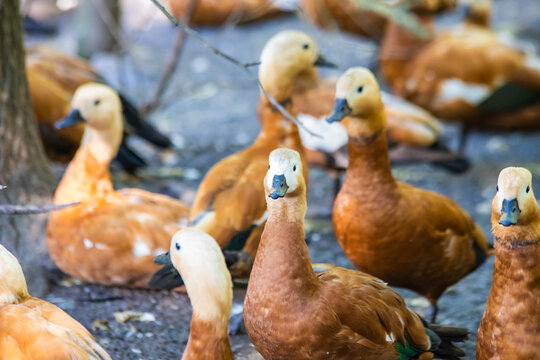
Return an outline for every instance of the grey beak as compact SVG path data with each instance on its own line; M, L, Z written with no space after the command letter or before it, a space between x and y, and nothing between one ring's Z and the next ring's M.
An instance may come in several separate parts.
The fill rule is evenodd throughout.
M80 114L79 110L75 109L68 115L68 116L61 120L55 123L55 128L57 129L61 129L69 127L77 124L78 123L84 123L85 119Z
M314 64L315 66L320 67L337 68L337 65L329 61L319 54Z
M336 102L333 113L327 118L327 122L330 123L336 122L340 121L351 113L352 110L348 104L346 99L336 99Z
M168 252L167 252L154 257L154 263L162 265L167 265L172 264L170 257L170 253Z
M276 199L282 197L284 197L288 189L288 186L284 175L274 175L272 188L269 197L275 200Z
M506 227L511 225L515 225L517 222L521 211L520 211L517 199L508 200L504 199L502 205L501 213L501 217L499 223L500 224Z

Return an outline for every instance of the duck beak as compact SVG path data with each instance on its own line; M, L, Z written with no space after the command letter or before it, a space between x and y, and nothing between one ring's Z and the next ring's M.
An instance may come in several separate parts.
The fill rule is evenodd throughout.
M168 252L167 252L154 257L154 262L155 264L166 265L172 264L170 257L170 253Z
M338 122L350 114L352 110L348 104L346 99L336 99L336 102L333 113L327 118L327 122L329 123Z
M273 184L269 197L275 200L275 199L279 198L284 197L288 189L288 186L286 182L285 175L274 175L273 182Z
M68 116L61 120L55 123L55 128L57 129L61 129L69 127L77 124L78 123L82 123L86 122L84 118L80 114L79 110L75 109L68 115Z
M163 267L153 275L148 284L151 287L156 288L167 289L169 290L184 285L184 282L180 274L171 262L170 253L169 252L159 255L154 258L154 262L157 264L163 265Z
M314 64L315 66L320 67L337 68L337 65L327 60L321 55L319 54Z
M500 224L506 227L511 225L515 225L517 222L521 211L520 210L518 204L517 199L509 200L504 199L502 205L501 213L501 217L499 223Z

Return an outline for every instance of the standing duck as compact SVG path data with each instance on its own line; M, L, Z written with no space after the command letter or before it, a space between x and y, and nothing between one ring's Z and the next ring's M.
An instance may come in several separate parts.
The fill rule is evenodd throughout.
M56 129L53 124L69 115L71 98L78 87L86 83L93 82L106 83L105 79L85 60L77 57L69 57L46 46L27 46L26 51L26 69L35 117L39 125L42 140L49 155L54 158L71 158L82 140L85 125L81 123L66 129ZM127 145L126 140L131 135L137 135L163 149L171 146L170 140L142 118L135 106L125 97L119 93L123 114L127 125L124 129L124 137L116 158L127 171L133 172L137 169L146 165L145 161Z
M110 179L109 164L116 154L122 138L123 126L120 99L114 90L102 84L91 83L81 86L76 92L72 101L73 112L56 126L61 128L84 122L85 130L81 144L74 158L70 163L55 193L54 204L62 204L76 202L81 204L53 213L50 218L48 228L48 246L52 259L61 270L81 280L111 285L145 286L152 275L159 268L153 262L153 257L169 247L170 239L182 224L187 224L190 209L175 199L137 189L114 190Z
M492 226L495 242L495 259L492 284L486 308L478 331L477 356L478 360L497 359L538 359L540 343L540 212L532 188L532 175L527 169L510 167L501 171L497 185L497 191L492 204Z
M244 305L244 318L249 337L257 349L265 359L379 359L431 359L435 353L442 358L454 359L464 355L462 351L452 346L449 341L459 341L467 336L467 329L445 327L431 331L418 315L407 308L403 299L382 281L365 273L324 264L312 264L309 258L304 231L304 219L306 211L306 186L303 176L301 156L295 151L281 148L270 153L268 170L264 183L268 212L268 217L252 271ZM446 356L439 354L437 348L448 348Z
M334 203L333 221L337 239L347 256L356 267L378 277L394 286L409 288L428 298L431 304L431 321L435 320L438 299L447 288L480 266L491 253L485 238L470 216L451 200L439 194L413 187L395 180L390 169L386 139L384 135L385 117L378 84L372 73L364 68L351 68L339 78L336 89L336 106L333 114L328 118L328 122L343 121L349 136L348 148L349 164L343 186Z
M214 238L222 248L228 247L233 250L244 249L242 260L236 267L241 273L250 268L255 255L266 217L266 203L264 199L264 189L262 182L268 166L267 159L272 150L281 146L288 146L300 152L305 162L304 152L297 125L287 120L262 94L258 106L258 113L262 128L257 138L249 147L222 160L213 166L207 173L199 186L191 212L192 225L203 230ZM290 101L297 76L317 63L319 56L316 45L311 38L300 32L280 32L269 40L262 51L259 78L265 89L278 101L285 105L289 112L294 113L294 108ZM306 180L308 176L308 167L306 162L304 168Z
M4 247L0 244L0 352L2 359L30 360L45 359L70 360L110 360L110 357L83 326L55 305L29 295L23 271L17 259Z
M451 29L434 35L428 40L418 38L397 24L389 24L380 52L380 63L382 72L390 86L398 95L428 110L440 118L451 121L458 121L464 123L464 132L459 146L464 147L467 130L473 128L503 131L534 129L540 128L540 60L533 46L519 41L504 39L487 27L486 15L489 19L490 2L476 1L470 4L467 20ZM423 18L424 23L431 24L430 18Z
M178 232L173 236L169 252L156 257L156 262L175 269L181 276L182 281L185 285L192 304L193 312L191 323L189 339L181 360L200 360L204 359L221 360L233 360L228 334L228 322L231 312L233 296L231 277L226 265L222 250L213 238L202 231L194 228L186 228ZM167 281L159 281L160 286L169 289L178 286L177 281L167 282L173 278L169 277Z

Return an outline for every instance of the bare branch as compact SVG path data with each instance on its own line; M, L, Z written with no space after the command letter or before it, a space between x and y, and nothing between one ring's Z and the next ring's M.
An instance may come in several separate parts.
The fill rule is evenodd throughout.
M192 36L211 52L225 59L231 63L243 69L248 75L257 85L261 90L271 104L286 118L302 128L311 135L319 138L323 138L318 134L314 133L303 125L303 123L299 121L286 110L262 85L258 78L252 74L248 67L253 67L255 63L244 63L218 49L205 40L198 32L183 22L179 20L171 14L160 4L158 0L151 0L166 17L177 27L181 28L188 34Z
M183 29L179 29L175 42L166 67L159 81L152 99L146 104L141 107L143 115L149 113L161 106L161 98L170 83L172 76L176 70L178 64L178 60L182 52L185 43L186 33ZM193 13L198 3L198 0L190 0L187 8L183 15L182 21L189 24Z
M79 201L74 203L67 204L61 205L53 205L37 206L31 205L23 206L4 204L0 205L0 215L18 215L39 214L62 209L76 205L81 203Z

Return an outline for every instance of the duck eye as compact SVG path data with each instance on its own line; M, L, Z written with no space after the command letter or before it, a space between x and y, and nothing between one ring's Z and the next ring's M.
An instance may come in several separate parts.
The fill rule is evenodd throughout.
M497 193L499 190L499 186L497 184L496 189Z
M175 246L178 251L179 249L180 251L181 247L179 243L175 243Z
M363 89L363 86L359 86L357 89L357 93L362 93Z
M269 164L268 169L270 169L270 165Z
M296 171L296 165L293 166L293 171Z
M310 49L309 48L309 44L308 43L304 43L302 46L304 50Z
M530 189L530 186L527 186L526 191L526 193L529 193Z
M94 105L96 106L100 104L100 99L98 99L94 101Z

